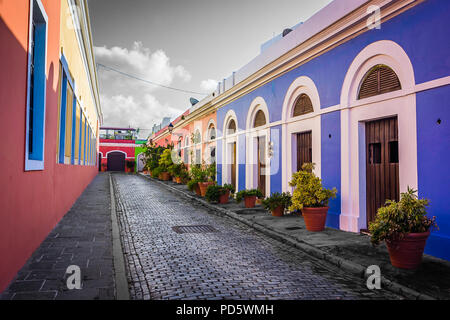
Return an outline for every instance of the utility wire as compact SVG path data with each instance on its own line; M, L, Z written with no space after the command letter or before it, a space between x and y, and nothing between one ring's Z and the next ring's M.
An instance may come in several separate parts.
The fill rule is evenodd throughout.
M202 93L181 89L168 86L167 86L153 82L146 80L130 74L121 71L107 66L99 63L97 63L97 66L105 69L111 71L115 72L130 78L144 82L148 83L152 85L161 87L181 92L194 94L207 96L206 95L208 94L204 93Z

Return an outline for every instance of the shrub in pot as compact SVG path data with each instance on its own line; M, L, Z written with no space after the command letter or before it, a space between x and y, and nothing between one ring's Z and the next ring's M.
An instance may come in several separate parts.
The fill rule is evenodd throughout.
M306 227L308 231L321 231L324 229L327 215L329 198L336 198L337 191L336 187L330 190L323 187L321 179L319 178L313 173L314 167L314 163L304 163L301 170L293 174L293 178L289 185L295 188L292 197L292 204L289 208L290 211L301 210L303 215Z
M199 186L197 180L190 180L189 182L188 180L187 186L189 190L194 192L198 195L200 196L201 194Z
M215 178L215 164L208 165L202 164L204 165L196 164L192 166L191 167L191 172L190 172L192 179L197 181L200 189L201 195L201 196L205 196L208 186L213 185L215 184L214 179L212 176L213 174Z
M155 178L161 179L161 175L162 169L159 167L154 168L151 172L151 176Z
M282 193L276 192L271 194L271 196L261 201L264 207L264 208L270 211L271 211L272 215L275 216L279 217L283 216L284 212L285 209L292 205L291 197L292 198L289 192L284 192Z
M134 171L135 161L131 160L133 161L126 161L127 172L132 172Z
M263 196L262 192L260 190L256 189L251 189L249 190L243 190L239 191L236 195L236 200L239 204L244 198L245 207L247 208L251 208L255 207L256 198L262 198Z
M228 201L227 195L229 198L229 190L221 186L215 185L209 185L207 189L205 194L205 198L208 202L212 202L225 203ZM227 198L225 202L223 202L223 198Z
M430 204L427 199L418 199L416 191L408 187L407 192L401 193L400 201L387 200L385 206L378 209L375 221L369 224L369 230L371 234L371 243L377 246L380 242L385 241L389 252L391 263L394 267L405 269L414 269L418 268L421 262L425 245L432 229L438 228L434 217L431 218L427 217L426 207Z
M172 157L172 153L170 149L165 149L162 153L159 160L159 166L161 169L161 174L162 180L166 181L170 180L170 176L169 169L173 164Z

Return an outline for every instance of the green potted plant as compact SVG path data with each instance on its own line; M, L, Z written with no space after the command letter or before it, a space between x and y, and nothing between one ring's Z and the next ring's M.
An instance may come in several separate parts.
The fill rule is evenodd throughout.
M202 197L203 196L205 196L207 188L210 186L215 184L215 182L216 168L215 163L207 165L204 162L203 164L200 168L201 171L202 169L202 179L203 180L199 181L199 185Z
M289 185L295 188L292 197L292 204L289 208L290 211L301 210L303 215L306 227L308 231L321 231L324 229L327 215L329 199L336 197L337 191L336 187L330 190L323 187L321 179L313 173L314 167L314 163L304 163L301 170L293 174L293 178Z
M159 167L154 168L151 172L151 176L154 178L161 179L161 177L162 169Z
M262 198L263 196L262 192L260 190L256 189L252 189L248 190L243 190L239 191L236 195L236 200L239 204L244 198L245 207L247 208L251 208L255 207L256 199L257 198Z
M169 167L173 165L171 151L171 149L165 149L162 153L159 160L159 166L161 169L161 177L163 181L169 181L170 179Z
M199 189L198 181L194 179L192 179L188 181L187 186L189 190L194 192L199 196L201 196L200 187Z
M133 172L134 168L135 162L134 160L127 160L126 162L127 172Z
M385 241L389 252L391 263L394 267L405 269L414 269L418 268L421 262L426 242L430 234L430 230L438 228L434 216L431 218L427 217L426 207L430 204L427 199L419 199L416 194L417 190L414 190L408 187L407 192L401 193L400 201L387 200L385 206L378 209L376 219L369 224L369 230L371 234L371 243L377 246L380 242Z
M285 209L290 207L292 204L292 198L289 192L285 192L279 193L280 192L276 192L271 194L271 196L263 200L262 203L265 209L270 210L273 216L279 217L283 216L284 212Z
M230 193L234 193L234 188L232 185L226 184L224 186L212 185L208 186L207 190L206 191L205 197L208 202L217 202L220 204L225 204L229 201Z

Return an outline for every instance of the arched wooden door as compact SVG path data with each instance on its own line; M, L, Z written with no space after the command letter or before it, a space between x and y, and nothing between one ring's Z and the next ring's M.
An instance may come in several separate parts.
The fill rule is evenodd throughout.
M265 136L261 136L257 138L257 143L258 147L257 154L258 157L257 166L258 187L257 188L261 191L264 196L266 196L266 174L265 169L266 171L265 154L265 147L266 141Z
M125 171L125 154L120 152L112 152L107 154L107 170L110 171Z

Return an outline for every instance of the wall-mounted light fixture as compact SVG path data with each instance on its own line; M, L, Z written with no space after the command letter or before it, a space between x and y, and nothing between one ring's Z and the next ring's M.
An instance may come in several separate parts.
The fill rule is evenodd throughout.
M173 125L171 122L168 126L168 129L169 133L172 133L173 129Z
M268 144L268 157L271 158L273 157L273 152L274 154L273 150L274 144L271 140Z

